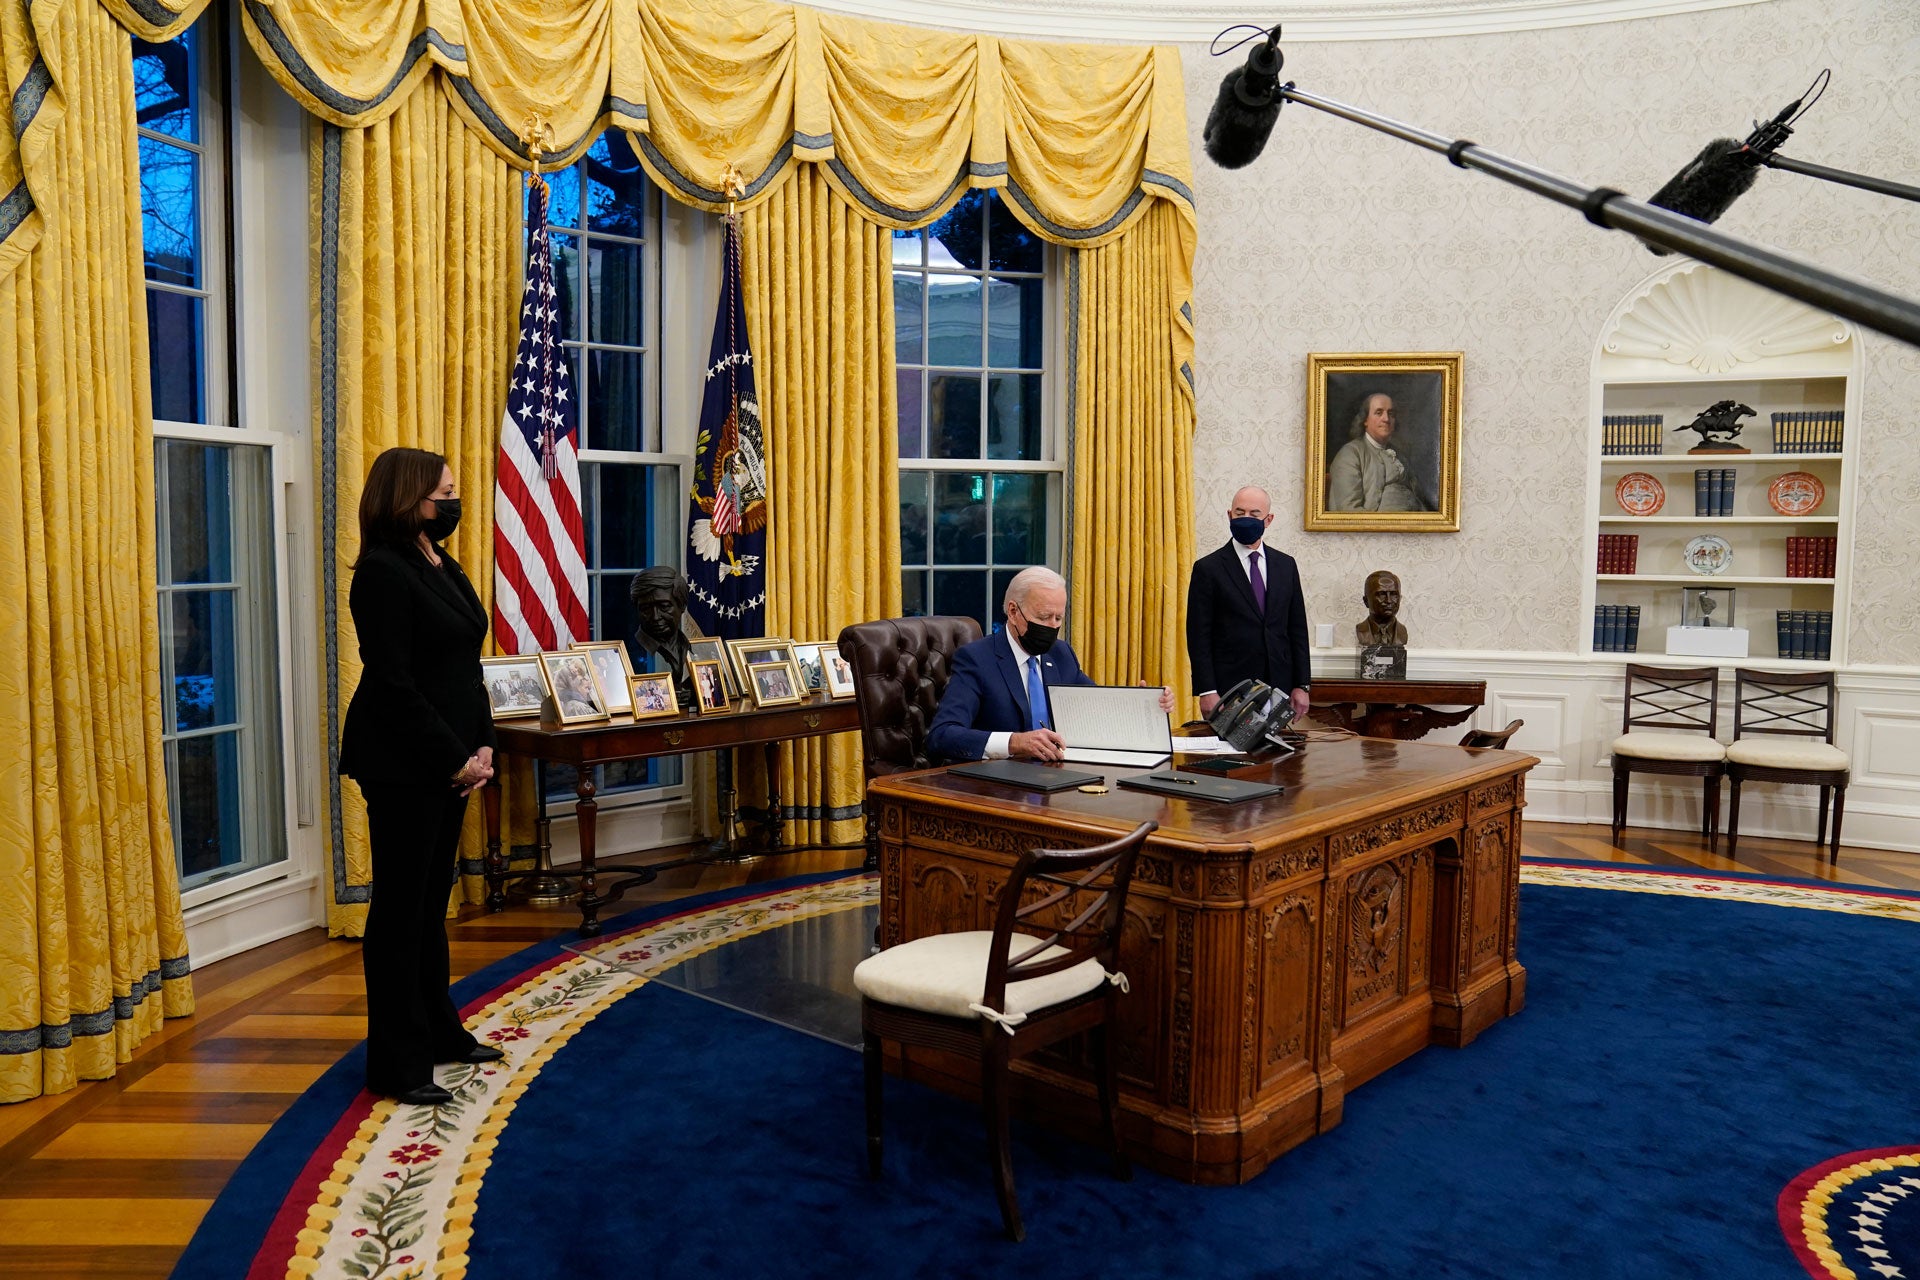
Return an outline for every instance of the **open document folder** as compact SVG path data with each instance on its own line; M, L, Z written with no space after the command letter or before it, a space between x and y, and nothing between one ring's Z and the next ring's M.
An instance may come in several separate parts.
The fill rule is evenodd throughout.
M1067 762L1124 766L1153 767L1170 759L1172 750L1170 717L1159 706L1161 690L1157 687L1058 685L1047 689L1054 730L1065 740L1063 759Z

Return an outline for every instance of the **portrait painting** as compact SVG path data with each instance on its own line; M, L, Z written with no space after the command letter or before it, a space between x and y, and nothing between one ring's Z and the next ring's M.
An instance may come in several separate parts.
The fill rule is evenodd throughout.
M837 644L821 644L820 653L824 687L830 698L844 698L853 697L855 693L854 674L849 661L840 654Z
M529 655L482 657L483 678L493 718L497 720L538 715L547 689L542 668L537 656Z
M628 700L629 682L634 674L629 660L624 642L618 641L575 642L569 651L583 653L592 664L597 681L606 698L607 710L611 713L623 713L632 709Z
M718 664L723 694L729 699L740 697L740 687L735 677L725 640L717 638L702 638L689 641L690 659L696 661L710 661Z
M676 715L679 711L672 674L668 672L635 674L629 681L629 693L633 715L636 720Z
M599 687L592 663L585 653L578 651L542 652L539 660L545 672L560 722L564 725L608 719L606 697Z
M747 671L755 703L762 707L799 703L805 691L795 664L790 659L785 661L769 661L750 664Z
M1462 353L1429 352L1373 354L1314 354L1309 356L1306 450L1305 529L1320 531L1456 532L1459 527Z
M724 675L724 665L717 660L696 658L689 661L699 710L703 712L723 711L728 708L730 699Z
M820 656L821 644L817 643L795 644L793 651L794 662L800 675L804 690L810 694L823 692L823 679Z

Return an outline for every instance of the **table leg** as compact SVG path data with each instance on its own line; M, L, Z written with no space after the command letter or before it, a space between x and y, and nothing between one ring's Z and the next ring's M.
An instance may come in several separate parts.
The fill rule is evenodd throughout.
M501 850L501 817L500 786L496 783L482 787L483 809L486 838L485 871L488 892L486 903L489 912L498 912L504 909L504 879L505 865ZM506 776L505 761L496 755L496 777L503 780Z
M597 911L602 904L596 893L596 823L597 805L594 800L595 790L592 767L586 766L578 770L576 814L581 866L581 885L579 902L582 918L579 932L582 937L596 936L602 931Z
M768 783L768 803L765 827L765 843L769 851L779 849L783 843L783 821L779 783L779 754L777 742L770 741L763 745Z

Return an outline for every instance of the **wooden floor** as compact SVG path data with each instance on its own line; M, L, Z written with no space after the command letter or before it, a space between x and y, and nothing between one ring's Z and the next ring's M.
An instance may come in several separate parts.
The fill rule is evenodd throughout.
M0 1109L0 1277L166 1277L212 1201L246 1154L297 1096L364 1035L364 997L358 943L328 940L316 929L195 972L196 1015L169 1022L114 1079ZM1524 844L1529 856L1745 871L1920 891L1920 855L1843 848L1839 867L1831 867L1804 842L1743 838L1737 864L1682 833L1630 831L1617 847L1605 827L1527 823ZM451 930L456 978L571 928L578 916L572 907L519 907L491 917L473 908ZM678 869L627 897L623 908L797 874L853 867L858 855L809 853L744 863Z

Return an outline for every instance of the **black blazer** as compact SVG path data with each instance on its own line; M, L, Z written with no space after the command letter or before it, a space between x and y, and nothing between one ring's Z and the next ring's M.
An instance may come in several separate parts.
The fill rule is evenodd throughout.
M483 686L479 659L489 620L465 573L444 549L439 552L444 565L436 569L417 548L379 547L365 554L353 576L349 600L364 670L345 717L339 770L361 782L448 783L479 747L495 745L490 704Z
M1195 691L1225 694L1243 679L1257 678L1282 691L1310 686L1310 654L1303 594L1296 562L1291 556L1266 547L1262 571L1266 588L1264 617L1255 610L1250 579L1243 565L1246 552L1232 541L1197 561L1191 572L1187 612L1187 644Z

